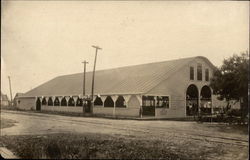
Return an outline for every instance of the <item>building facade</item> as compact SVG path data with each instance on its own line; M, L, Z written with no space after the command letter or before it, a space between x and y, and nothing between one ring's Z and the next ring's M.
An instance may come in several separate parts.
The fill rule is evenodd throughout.
M92 109L87 109L83 107L84 99L91 96L91 82L92 72L86 72L86 96L82 95L83 74L81 73L57 77L29 91L18 98L18 106L20 109L33 110L43 110L67 112L78 112L76 113L89 112L98 115L104 115L132 117L142 117L147 116L163 118L177 118L191 116L200 112L204 112L209 113L213 112L213 107L217 107L217 103L216 96L212 94L212 90L209 86L210 80L216 67L205 57L198 56L196 57L186 58L168 61L145 64L104 70L100 70L96 72L94 96L94 105Z

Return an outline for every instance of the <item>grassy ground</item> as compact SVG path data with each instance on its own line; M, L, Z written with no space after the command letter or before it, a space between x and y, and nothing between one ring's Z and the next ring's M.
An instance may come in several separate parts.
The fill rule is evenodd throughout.
M163 142L159 140L151 141L145 141L133 139L117 137L110 136L101 134L70 134L58 134L26 136L1 136L0 144L5 144L7 148L11 148L17 156L27 159L36 158L63 158L71 159L69 158L92 159L107 159L105 158L114 159L191 159L204 159L204 156L209 153L217 154L221 154L220 149L213 149L205 150L198 152L196 151L192 153L184 151L182 147L177 148L173 145L169 143Z
M187 137L188 133L182 132L178 132L174 133L166 131L155 134L151 133L151 134L144 133L138 134L112 134L111 131L109 135L96 133L95 134L85 133L68 133L69 129L63 133L40 135L29 135L7 136L1 136L0 141L0 147L6 147L12 151L19 157L27 159L38 158L55 158L68 159L72 158L77 159L86 159L90 158L101 159L149 159L224 159L240 160L247 159L248 151L247 146L243 146L240 144L232 144L228 140L225 144L223 140L210 138L210 135L203 137L191 134ZM225 132L238 130L242 132L246 132L246 126L240 126L222 125L206 125L206 127L217 127ZM5 126L9 126L13 125L14 121L7 119L1 119L1 123L5 123Z
M3 129L3 128L7 128L11 127L15 125L15 123L18 123L15 121L10 119L2 118L1 119L1 124L0 128Z

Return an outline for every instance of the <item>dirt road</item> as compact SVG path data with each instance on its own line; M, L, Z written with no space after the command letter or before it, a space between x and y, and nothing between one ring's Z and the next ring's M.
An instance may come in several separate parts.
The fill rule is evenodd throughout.
M231 159L237 159L246 158L248 154L248 135L239 130L236 130L227 124L209 123L205 123L201 124L194 122L170 121L149 121L127 120L119 120L100 118L78 117L74 117L55 115L40 113L35 113L15 111L1 111L1 118L11 119L19 122L10 128L1 129L1 135L29 135L57 133L100 133L118 137L135 138L149 141L154 140L159 140L174 143L183 147L186 147L190 149L197 149L202 148L230 146L224 154L222 158L223 159L227 157ZM217 157L216 159L221 159Z

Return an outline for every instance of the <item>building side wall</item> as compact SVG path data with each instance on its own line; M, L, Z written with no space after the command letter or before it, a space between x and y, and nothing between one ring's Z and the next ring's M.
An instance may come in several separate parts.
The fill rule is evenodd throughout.
M32 98L21 98L17 99L21 102L18 104L17 103L17 108L24 110L36 110L36 98L34 97L30 97Z
M1 100L1 106L9 106L9 101L3 100Z
M50 111L66 112L83 113L83 108L81 106L73 107L59 106L52 106L42 105L41 110Z
M206 85L209 85L209 82L205 81L205 68L209 69L209 78L213 74L213 70L207 62L202 59L198 58L186 65L173 75L169 77L147 93L147 94L164 95L169 95L170 97L170 105L169 109L156 109L156 117L175 118L182 117L186 117L186 91L189 85L194 84L196 85L198 89L200 95L201 88ZM197 78L197 66L198 62L202 64L202 81L198 81ZM194 80L190 80L190 67L193 66L194 68Z
M126 108L122 108L114 107L116 108L111 107L95 106L93 109L93 113L98 115L102 115L117 116L121 116L134 117L138 117L139 115L140 104L137 98L133 95L128 102L127 106Z
M128 102L128 108L140 109L140 103L138 99L137 99L135 95L131 96L130 100Z

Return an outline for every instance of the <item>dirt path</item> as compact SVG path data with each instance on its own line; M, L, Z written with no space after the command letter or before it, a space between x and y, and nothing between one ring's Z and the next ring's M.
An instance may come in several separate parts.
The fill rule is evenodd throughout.
M230 159L240 159L246 157L248 153L248 134L233 129L229 126L225 124L209 123L199 124L195 122L167 121L148 121L126 120L118 120L99 118L75 117L63 116L47 114L10 111L2 111L1 117L17 121L14 127L2 129L1 131L1 135L29 135L57 133L100 133L118 137L132 138L150 141L165 141L169 143L173 143L177 146L187 147L189 150L203 148L201 149L228 146L228 152L224 153L223 160L226 156ZM218 156L216 159L220 159Z

